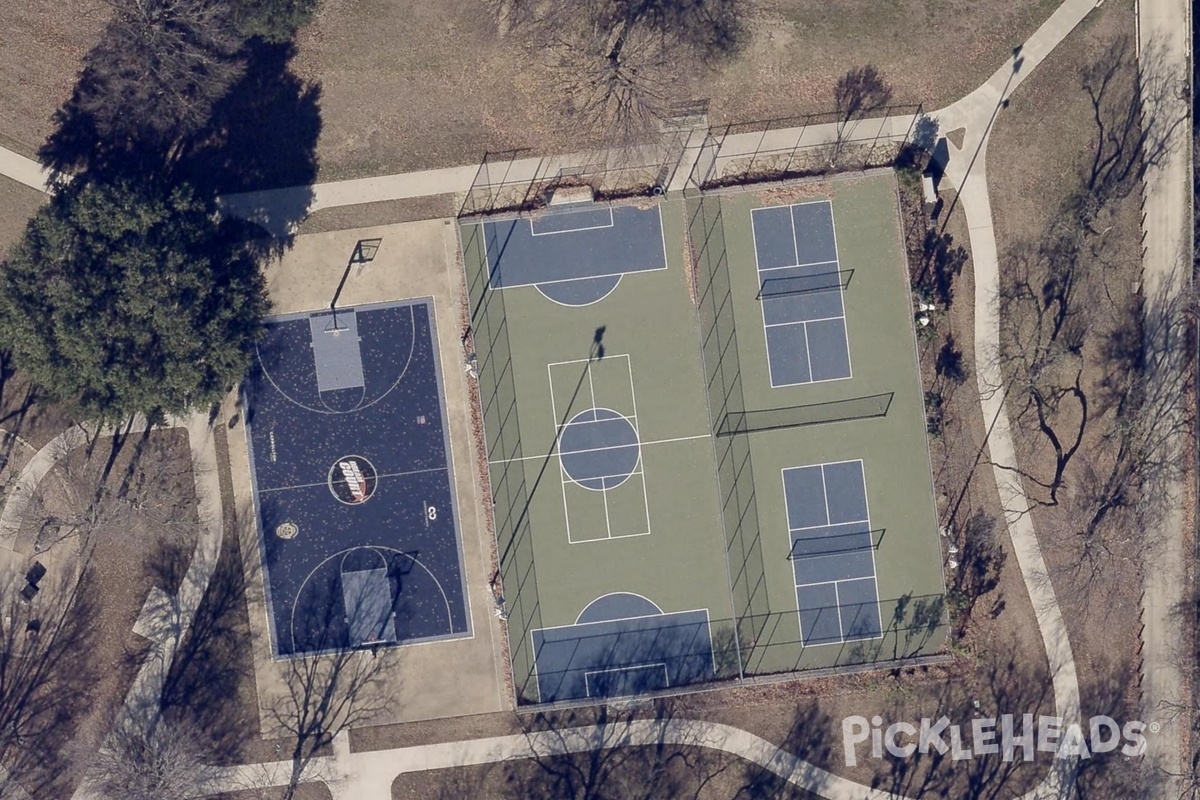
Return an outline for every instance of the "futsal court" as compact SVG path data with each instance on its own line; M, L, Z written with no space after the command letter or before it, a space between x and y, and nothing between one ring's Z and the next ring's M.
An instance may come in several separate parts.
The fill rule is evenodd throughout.
M347 649L374 648L471 635L455 509L444 403L438 371L432 305L424 300L291 315L269 319L245 388L251 461L274 655L282 657Z
M653 693L757 675L860 664L933 651L944 637L943 584L907 281L895 227L894 186L889 176L766 204L751 192L638 204L580 204L501 219L463 219L460 226L483 420L514 680L519 703L557 703Z

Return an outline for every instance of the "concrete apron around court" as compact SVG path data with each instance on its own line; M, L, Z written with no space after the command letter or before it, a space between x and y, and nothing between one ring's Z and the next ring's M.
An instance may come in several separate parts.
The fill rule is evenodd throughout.
M461 295L455 227L439 220L298 236L292 249L265 270L274 315L328 309L358 239L383 238L373 262L350 269L337 307L432 296L436 323L438 353L454 471L454 504L458 518L472 632L470 638L380 649L375 656L365 649L353 657L381 660L380 681L371 688L379 696L363 698L362 705L383 708L368 724L385 724L501 711L512 706L505 678L503 634L493 611L495 603L489 584L493 569L471 429L470 398L461 343L460 300ZM252 492L244 417L238 415L231 424L229 445L236 509L242 544L258 695L264 728L270 728L279 712L287 708L289 661L273 659L264 591L264 574L258 542L258 523Z

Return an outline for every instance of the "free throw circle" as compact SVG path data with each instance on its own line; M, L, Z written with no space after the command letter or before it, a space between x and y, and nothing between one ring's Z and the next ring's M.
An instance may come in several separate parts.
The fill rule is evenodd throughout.
M575 415L563 428L559 444L559 452L563 470L571 480L587 489L598 491L615 488L625 482L637 467L640 451L637 432L630 420L611 409L593 408Z

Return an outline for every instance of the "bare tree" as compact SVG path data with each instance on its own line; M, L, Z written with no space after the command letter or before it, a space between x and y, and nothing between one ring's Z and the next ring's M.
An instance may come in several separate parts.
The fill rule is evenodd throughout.
M861 67L853 68L839 78L834 88L834 99L838 115L836 144L830 164L835 163L840 156L842 148L851 129L850 123L859 120L867 114L885 107L891 102L892 92L890 85L876 67L869 64Z
M275 731L292 741L290 781L284 796L290 800L303 779L305 771L321 749L329 745L339 732L367 723L383 711L385 699L380 688L380 674L384 663L374 651L352 649L342 644L321 655L293 656L287 663L284 692L269 704L268 715Z
M1069 235L1064 240L1051 233L1044 242L1019 242L1010 249L1005 258L1006 280L1001 290L1000 305L1003 320L1000 351L1002 366L1011 385L1008 396L1015 429L1038 434L1023 437L1037 455L1047 446L1052 452L1054 468L1047 477L1034 467L1023 471L1027 482L1041 491L1031 493L1031 499L1042 505L1058 506L1068 466L1082 445L1089 417L1088 397L1084 390L1082 354L1087 287L1078 263L1077 248Z
M76 539L84 550L105 537L122 535L134 523L146 524L162 534L165 541L180 540L195 523L194 513L186 510L191 494L191 462L186 452L171 452L172 442L179 432L152 432L148 426L131 449L125 450L125 437L119 434L108 440L95 439L92 444L107 441L109 446L98 452L92 447L81 446L77 441L59 440L55 465L34 494L27 516L37 520L40 525L34 550L41 553L68 539ZM123 456L126 460L121 470L113 471Z
M60 172L77 165L90 154L79 152L78 141L90 139L115 152L150 149L165 157L185 134L198 130L208 119L214 103L221 98L242 67L237 53L241 44L229 4L223 0L106 0L115 12L97 44L87 56L72 98L54 115L59 128L43 148L42 157Z
M743 0L587 0L569 3L541 3L536 0L497 0L492 4L503 29L517 34L531 55L547 63L555 92L567 99L578 136L617 147L656 138L676 105L687 99L690 88L722 58L738 48L743 38Z
M1172 82L1173 72L1161 44L1150 42L1141 54L1137 54L1131 36L1122 36L1081 72L1081 85L1091 101L1095 128L1092 155L1085 171L1084 182L1091 201L1099 206L1126 195L1139 185L1146 172L1159 164L1165 156L1167 144L1177 127L1188 123L1185 116L1170 116L1163 110L1174 105L1168 101L1180 88Z
M563 714L539 714L527 719L527 734L536 741L533 762L522 762L508 767L505 783L513 800L605 800L616 797L625 800L695 800L703 796L707 787L733 764L728 758L707 749L676 744L666 734L669 725L678 724L670 701L661 700L622 708L612 705ZM567 733L580 725L593 729L591 743L601 745L578 753L576 733ZM632 725L649 722L649 735L634 735Z
M118 725L94 759L90 772L89 787L107 797L123 800L173 800L204 795L212 784L214 771L200 745L204 734L185 723L160 720L146 731L132 724Z

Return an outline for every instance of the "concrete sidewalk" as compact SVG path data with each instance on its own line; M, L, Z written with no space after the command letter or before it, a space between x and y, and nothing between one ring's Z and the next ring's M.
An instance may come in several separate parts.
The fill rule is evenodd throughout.
M1185 0L1140 0L1138 7L1138 48L1145 107L1144 118L1167 134L1165 159L1146 173L1143 183L1143 293L1148 317L1172 315L1178 294L1190 289L1192 263L1192 178L1190 108L1191 4ZM1142 712L1144 721L1161 726L1157 736L1148 737L1147 758L1159 768L1166 779L1157 789L1158 798L1179 798L1187 785L1177 777L1191 772L1184 744L1190 734L1193 699L1187 695L1187 678L1178 661L1187 641L1186 616L1173 613L1185 603L1192 554L1184 548L1189 538L1185 525L1192 521L1194 462L1167 491L1147 501L1162 507L1152 509L1152 517L1163 519L1157 535L1143 553ZM1193 354L1172 338L1185 332L1153 325L1147 347L1160 356L1153 360L1159 370L1182 371ZM1165 444L1167 463L1190 452L1188 437L1181 431L1176 440Z

